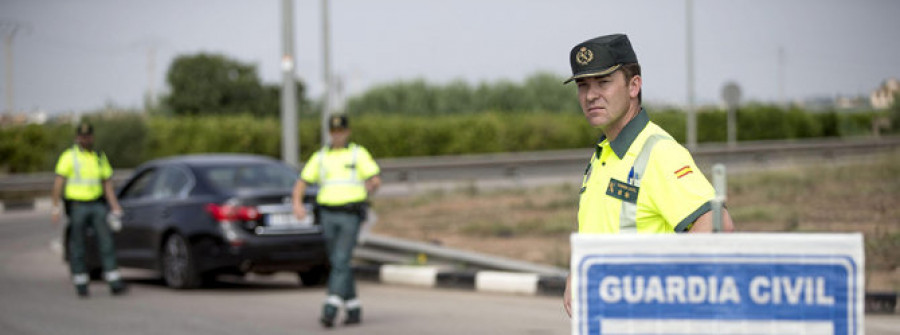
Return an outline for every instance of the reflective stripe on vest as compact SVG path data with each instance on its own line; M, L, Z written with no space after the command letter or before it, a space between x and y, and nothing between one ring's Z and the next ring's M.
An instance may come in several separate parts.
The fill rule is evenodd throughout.
M658 141L672 138L661 134L655 134L648 137L636 159L632 168L633 174L629 181L636 187L640 187L641 181L653 148ZM636 221L637 201L633 202L623 201L620 214L620 233L637 233Z
M351 165L353 166L353 170L349 178L345 179L336 179L326 180L326 169L325 158L328 151L328 146L323 147L320 152L320 157L319 182L320 186L341 185L349 185L362 186L365 184L358 178L357 155L358 157L359 146L354 143L350 145L352 149L352 154Z
M80 150L76 144L73 149L72 155L73 173L72 177L66 180L67 185L78 186L86 186L88 187L101 185L101 181L100 174L102 174L102 163L100 154L97 155L98 168L97 175L93 178L85 178L81 176L80 165L78 157Z

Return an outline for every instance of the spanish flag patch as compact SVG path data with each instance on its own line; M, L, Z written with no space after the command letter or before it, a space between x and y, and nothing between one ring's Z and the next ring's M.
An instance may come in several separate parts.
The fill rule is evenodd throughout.
M693 172L690 166L687 165L675 171L674 173L678 179L690 174Z

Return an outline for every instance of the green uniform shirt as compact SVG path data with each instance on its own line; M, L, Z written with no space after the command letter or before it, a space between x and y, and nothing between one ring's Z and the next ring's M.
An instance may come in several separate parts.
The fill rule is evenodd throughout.
M710 202L714 197L714 189L695 164L689 152L660 127L650 121L643 108L623 129L616 139L611 142L603 136L597 146L597 150L585 174L579 203L578 224L580 233L619 233L623 200L635 203L637 208L635 218L637 233L669 233L686 231L699 216L710 210ZM653 147L639 187L635 186L632 178L634 162L649 137L656 134L667 137L659 141Z
M55 173L67 179L64 194L65 199L80 201L91 201L100 198L103 194L102 182L112 177L113 171L105 155L98 155L97 151L91 151L83 150L76 145L64 152L60 157L56 165Z
M300 178L309 184L320 184L317 199L318 204L336 206L365 201L367 197L364 181L380 173L380 168L365 148L354 143L350 143L347 147L336 149L326 147L313 154L301 172Z

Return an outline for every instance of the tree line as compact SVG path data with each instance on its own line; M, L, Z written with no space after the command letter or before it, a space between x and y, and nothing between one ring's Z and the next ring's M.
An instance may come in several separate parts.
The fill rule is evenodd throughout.
M347 101L345 112L352 116L353 140L366 146L378 158L587 148L598 138L599 131L591 128L583 120L573 87L561 85L564 78L547 73L536 73L520 83L505 81L472 85L459 81L439 85L420 80L401 81L377 86ZM158 105L146 111L114 110L88 114L85 118L96 125L96 146L105 151L117 168L130 168L150 159L178 154L212 152L244 152L280 157L279 86L262 83L254 66L219 55L201 53L177 57L168 70L166 78L170 90ZM738 109L738 141L858 136L869 134L877 120L888 118L894 130L900 129L900 103L887 112L869 111L849 113L835 111L811 112L797 107L751 104ZM0 128L0 173L51 171L60 152L72 144L74 124L50 122L46 124ZM297 83L301 159L306 160L319 146L321 105L305 96L305 86L299 77ZM714 108L702 108L698 113L698 142L722 142L726 140L725 111ZM685 139L685 115L678 109L648 107L650 117L682 143Z

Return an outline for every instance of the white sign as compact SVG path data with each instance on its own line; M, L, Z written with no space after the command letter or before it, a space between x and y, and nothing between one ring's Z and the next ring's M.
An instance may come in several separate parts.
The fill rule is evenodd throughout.
M863 243L861 234L742 234L617 235L572 234L573 334L713 334L717 335L744 334L812 334L854 335L863 333L864 277Z

